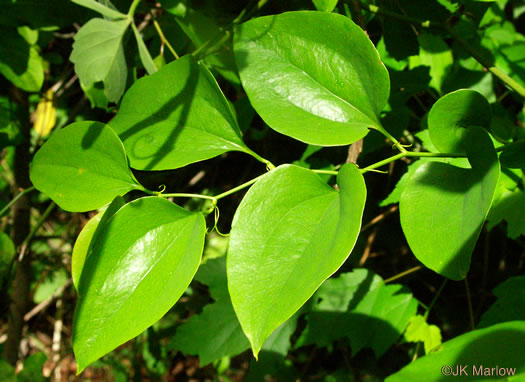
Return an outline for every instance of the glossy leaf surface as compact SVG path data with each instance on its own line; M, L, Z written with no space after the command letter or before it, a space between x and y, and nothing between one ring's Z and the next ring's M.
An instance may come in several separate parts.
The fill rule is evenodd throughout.
M228 286L233 305L242 327L252 346L253 353L257 355L264 342L276 328L296 312L325 280L339 268L350 254L359 233L366 194L364 179L355 166L348 164L341 168L338 177L339 192L335 191L311 171L292 165L283 165L266 175L249 190L238 208L233 221L227 260Z
M442 163L430 162L419 166L409 180L401 196L400 205L401 226L414 255L427 267L442 275L454 280L462 280L469 270L472 252L492 202L500 172L499 162L493 145L487 133L480 128L469 128L467 137L469 144L466 148L469 161L473 169L466 169Z
M73 49L70 59L75 65L75 70L81 83L88 88L97 82L102 81L104 84L104 93L109 101L117 102L124 92L126 86L127 74L127 66L124 51L123 43L124 35L130 23L128 19L117 21L112 21L99 18L93 18L80 29L75 36L75 41L73 45Z
M466 153L466 145L468 144L466 135L468 127L476 126L489 129L491 121L491 109L489 104L485 98L479 93L472 90L462 89L448 94L440 98L434 105L430 111L428 117L429 134L433 144L440 152L447 153L458 153L462 154Z
M426 381L442 381L448 377L453 378L453 372L460 379L472 380L495 381L503 380L516 381L522 380L525 373L525 361L521 351L516 350L525 348L525 321L513 321L469 332L446 342L435 351L411 363L403 369L387 378L385 382ZM466 365L466 376L459 377L460 368Z
M78 287L81 274L86 259L96 240L95 236L101 232L108 219L122 207L126 204L122 197L117 196L104 212L100 212L88 221L78 236L72 251L71 264L71 273L73 284L78 292Z
M242 140L238 126L229 104L209 71L199 64L191 56L186 56L165 66L155 74L139 80L126 93L116 117L109 124L115 129L123 141L130 159L131 167L144 170L160 170L177 168L199 161L211 158L231 150L250 152Z
M200 263L206 227L202 214L191 213L164 199L157 197L146 197L128 203L107 220L88 254L80 279L78 288L79 298L76 306L73 327L73 345L79 373L91 363L126 341L136 336L160 319L177 301L191 281Z
M310 144L329 146L350 144L364 137L370 128L382 128L377 117L389 98L389 77L386 69L380 60L378 52L364 32L348 18L337 14L321 12L289 12L278 15L257 18L243 24L235 30L234 41L235 56L242 83L254 108L270 127L281 133Z
M98 122L77 122L53 134L37 153L33 160L30 174L31 180L38 190L45 193L66 211L81 212L97 209L112 201L115 196L125 194L129 191L143 188L135 179L128 166L125 152L121 142L112 129L106 125Z

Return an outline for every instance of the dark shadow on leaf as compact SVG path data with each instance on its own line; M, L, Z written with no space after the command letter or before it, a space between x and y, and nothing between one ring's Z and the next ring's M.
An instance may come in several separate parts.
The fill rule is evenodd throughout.
M18 34L15 28L9 28L0 26L0 64L3 66L7 66L14 74L19 75L23 74L28 69L28 65L30 54L30 46L22 36Z

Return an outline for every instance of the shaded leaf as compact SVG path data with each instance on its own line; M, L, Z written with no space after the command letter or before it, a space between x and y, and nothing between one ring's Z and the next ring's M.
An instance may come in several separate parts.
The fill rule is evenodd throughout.
M99 18L93 18L80 29L75 36L74 40L73 49L70 59L75 65L75 69L80 81L84 86L89 88L95 83L101 81L104 83L104 93L110 102L116 102L120 99L125 90L127 77L127 67L123 44L124 35L130 24L130 20L111 21Z
M499 299L483 314L477 328L484 328L498 323L518 320L525 321L525 276L515 276L506 280L493 289L493 294Z
M175 169L191 163L208 159L232 150L252 153L242 141L239 129L230 105L222 93L211 73L190 56L186 56L165 66L155 74L136 81L123 98L120 110L110 124L117 132L121 138L129 155L131 167L144 170L154 170Z
M125 18L128 16L121 13L111 8L106 6L95 0L71 0L72 2L92 10L99 13L103 16L113 19Z
M137 28L133 22L131 25L135 36L141 61L148 74L152 74L157 71L157 67L146 46Z
M28 92L36 92L40 90L43 84L44 78L44 63L37 46L28 42L13 28L7 28L0 25L0 73L12 83L19 88Z
M465 145L469 143L466 138L467 128L475 126L489 129L491 121L491 108L487 101L481 94L474 90L462 89L448 94L440 98L433 106L428 115L428 129L432 142L439 151L445 153L457 153L464 154L466 151Z
M497 200L495 200L487 218L488 223L487 228L491 229L496 225L504 220L507 222L507 236L512 239L516 239L521 235L525 236L525 220L523 217L523 211L525 211L525 193L521 188L517 188L514 190L504 190Z
M466 148L469 161L473 169L465 169L447 164L432 162L421 165L410 178L401 196L400 205L401 226L411 249L416 257L427 267L442 275L454 280L460 280L465 277L470 267L471 254L491 205L500 173L498 158L488 134L480 128L469 128L467 138L469 144Z
M509 168L520 168L525 169L525 140L521 140L512 143L505 146L500 156L500 160L502 165Z

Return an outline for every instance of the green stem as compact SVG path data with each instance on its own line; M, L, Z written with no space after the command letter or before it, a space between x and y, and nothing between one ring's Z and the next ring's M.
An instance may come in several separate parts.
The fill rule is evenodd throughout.
M214 197L217 200L221 199L234 193L250 186L266 175L266 173L252 179L251 180L240 185L236 187L218 195Z
M47 219L56 206L56 202L51 202L47 208L41 216L35 226L31 230L27 237L24 240L22 244L18 261L20 262L23 258L28 247L31 241L38 230Z
M9 210L11 206L15 204L17 200L26 194L36 189L32 186L30 187L25 189L16 195L14 199L9 202L0 212L0 217L2 217L3 216L5 212Z
M153 20L153 24L160 38L162 43L166 45L175 58L175 59L179 59L179 57L178 55L172 46L166 38L159 24L156 20Z
M384 281L385 284L394 281L407 275L415 272L423 268L421 267L423 266L419 265L400 273L385 280Z
M275 165L273 163L266 159L261 156L255 152L249 149L245 149L244 152L250 155L260 162L265 164L267 166L270 171L274 169L275 169Z
M131 19L133 19L136 9L140 1L141 0L133 0L133 1L129 9L128 13L128 17Z
M366 167L360 170L361 173L365 173L371 170L375 169L384 165L405 157L435 157L452 158L467 157L463 154L443 153L419 152L411 152L405 151L383 160Z
M448 281L449 280L445 278L443 282L438 290L434 296L430 304L426 310L424 316L425 321L427 321L429 314L431 310L437 301L442 292L446 285Z
M255 6L251 9L248 12L248 7L244 8L234 20L233 20L232 24L237 24L241 22L245 19L249 19L253 14L261 9L268 1L269 0L259 0Z
M428 20L422 20L386 10L374 5L360 3L362 8L372 13L389 17L425 28L433 28L448 32L474 59L505 84L516 92L522 97L525 98L525 88L513 79L506 73L499 68L494 66L493 63L483 57L472 45L467 42L453 30L453 28L445 24L431 22Z
M381 133L393 143L396 148L401 152L399 153L407 153L407 151L400 142L383 128L381 127L375 127L375 129Z
M338 171L330 170L323 170L313 169L312 172L319 174L336 175L338 175Z

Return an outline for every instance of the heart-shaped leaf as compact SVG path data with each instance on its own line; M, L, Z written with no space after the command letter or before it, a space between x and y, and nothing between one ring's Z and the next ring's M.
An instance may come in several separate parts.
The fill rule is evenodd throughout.
M488 134L482 128L469 128L466 135L468 143L466 147L468 158L472 168L466 169L443 163L433 162L425 163L417 168L406 184L400 199L400 212L401 224L409 245L416 257L427 267L442 275L454 280L462 280L469 270L472 252L491 205L498 181L500 172L498 157Z
M96 242L91 246L81 273L78 289L79 298L76 306L73 327L73 345L79 373L92 362L143 331L156 322L169 310L180 297L191 281L200 263L206 229L203 214L191 213L164 199L157 197L146 197L134 201L122 207L106 221L101 232L95 236Z
M491 121L491 108L486 98L475 90L461 89L441 97L433 106L428 115L428 124L430 137L434 145L440 152L447 153L455 153L466 154L467 139L465 135L467 131L466 128L475 126L489 129Z
M165 66L156 73L136 81L124 97L119 112L109 124L117 131L127 150L130 160L131 167L143 170L161 170L178 168L188 164L214 157L228 151L236 150L251 153L242 141L240 131L230 106L210 72L190 56L186 56Z
M95 122L77 122L55 133L51 137L36 154L33 160L30 173L31 181L38 190L45 193L62 208L67 211L80 212L97 209L112 201L116 195L123 195L132 190L137 189L143 190L142 186L137 182L128 166L126 154L121 141L112 129L103 123Z
M370 128L382 129L378 116L388 100L390 83L388 73L381 61L377 51L363 30L348 18L338 14L301 11L257 18L244 23L235 30L234 41L235 56L242 83L254 108L269 126L279 132L310 144L329 146L350 144L364 137Z
M366 194L366 187L362 176L354 165L347 164L340 169L338 177L339 193L330 187L311 171L294 165L283 165L266 175L251 188L242 201L233 220L227 260L228 286L233 305L242 327L251 344L253 352L256 356L265 341L276 328L290 317L308 300L321 284L341 266L352 250L359 233Z

